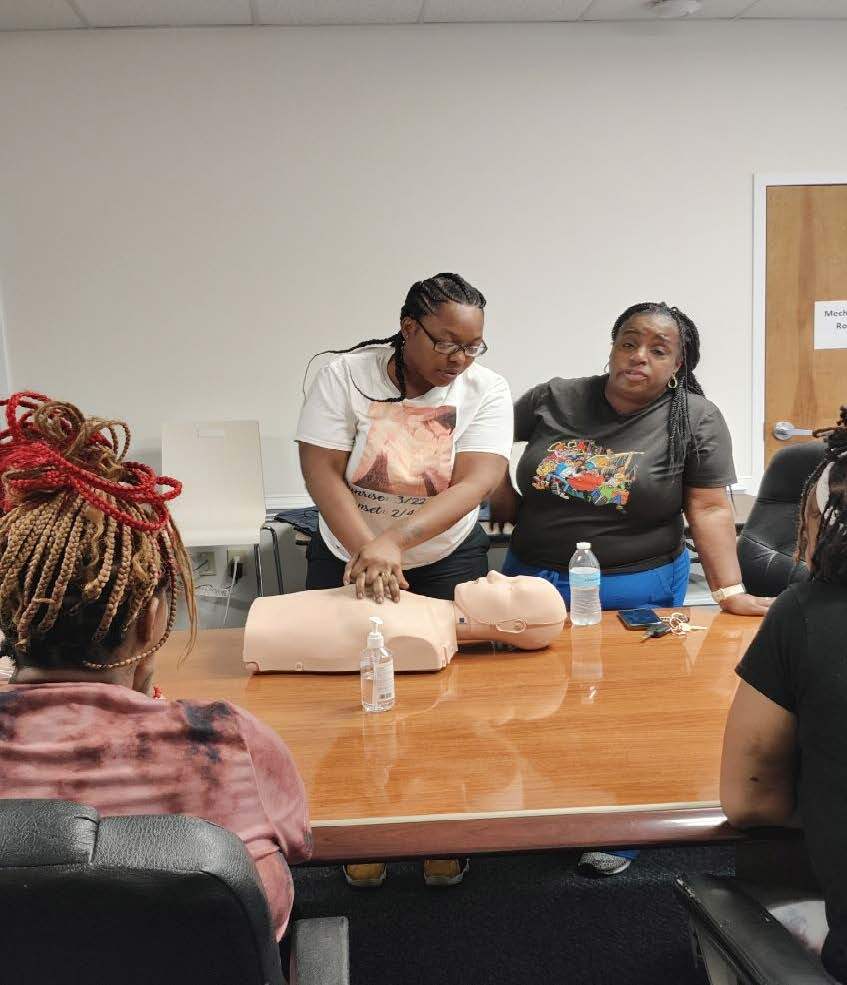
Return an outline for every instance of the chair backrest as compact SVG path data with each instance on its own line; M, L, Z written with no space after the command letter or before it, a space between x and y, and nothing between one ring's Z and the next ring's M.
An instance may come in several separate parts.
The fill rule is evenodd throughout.
M61 800L0 800L0 924L3 940L0 980L7 985L173 985L283 985L280 959L265 898L256 869L244 845L234 834L209 822L181 815L100 817L95 809Z
M805 563L794 561L793 557L799 518L799 505L803 487L809 476L824 456L823 442L807 442L787 447L776 453L764 473L757 497L738 539L738 554L744 583L748 591L756 595L768 596L777 595L793 582L805 580L808 574Z
M162 466L164 475L173 475L183 483L183 493L170 503L171 512L187 546L208 546L258 543L260 530L266 515L259 429L258 421L211 421L201 422L165 423L162 429Z

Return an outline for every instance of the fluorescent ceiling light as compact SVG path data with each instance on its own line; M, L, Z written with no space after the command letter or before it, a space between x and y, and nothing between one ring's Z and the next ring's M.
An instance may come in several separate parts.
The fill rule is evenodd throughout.
M655 16L661 18L679 18L688 16L698 11L702 8L702 0L653 0L651 7Z

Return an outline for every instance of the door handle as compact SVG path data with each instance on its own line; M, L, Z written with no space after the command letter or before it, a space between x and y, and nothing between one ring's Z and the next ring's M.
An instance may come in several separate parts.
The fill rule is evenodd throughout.
M804 436L811 436L814 432L810 429L796 428L791 422L785 421L780 421L774 424L772 431L773 437L781 441L787 441L793 437Z

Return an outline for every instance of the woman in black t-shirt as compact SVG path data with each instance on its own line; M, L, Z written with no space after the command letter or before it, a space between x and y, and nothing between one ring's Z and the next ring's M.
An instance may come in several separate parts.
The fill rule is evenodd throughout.
M798 552L809 564L809 581L790 585L777 599L736 670L741 680L728 716L724 740L720 787L722 807L731 823L740 828L797 823L801 817L809 856L825 899L828 930L821 955L824 966L838 981L847 983L847 740L847 649L844 642L844 624L847 611L847 408L842 408L840 424L827 432L827 454L808 481L803 494ZM813 902L794 904L780 919L804 930L807 944L820 946Z
M737 614L762 615L771 601L748 595L741 583L733 515L725 488L735 480L729 431L718 408L705 398L693 372L699 360L699 335L695 324L681 311L664 303L646 302L630 306L614 323L608 375L579 379L554 378L529 390L515 405L515 440L529 442L517 468L518 494L507 477L491 498L493 521L516 523L503 571L507 575L534 574L553 582L570 605L568 563L578 541L589 541L602 569L601 604L604 609L682 605L688 581L689 560L682 533L684 511L714 599L726 610Z

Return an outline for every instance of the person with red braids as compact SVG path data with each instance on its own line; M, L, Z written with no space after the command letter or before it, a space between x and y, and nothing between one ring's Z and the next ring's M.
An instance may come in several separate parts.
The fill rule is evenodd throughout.
M0 524L0 629L4 635L3 650L15 666L11 683L0 689L0 797L60 798L92 805L104 815L186 813L216 822L240 836L253 857L266 891L278 938L285 934L294 897L288 863L308 859L312 847L304 787L289 751L273 731L245 711L225 701L166 701L154 695L155 656L174 626L178 595L184 595L191 629L186 656L196 637L196 616L189 559L166 504L181 492L181 483L125 458L131 434L121 421L85 417L75 406L29 392L15 394L4 402L7 429L0 433L0 478L2 493Z

